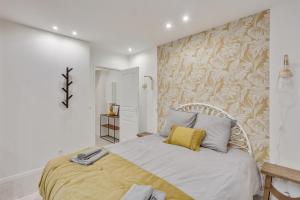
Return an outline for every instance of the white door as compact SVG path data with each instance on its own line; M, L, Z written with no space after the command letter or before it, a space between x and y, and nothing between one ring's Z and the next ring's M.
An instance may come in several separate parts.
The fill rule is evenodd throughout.
M139 103L139 68L137 67L138 68L133 68L121 71L121 75L120 98L120 142L135 138L137 133L138 133L139 127L139 109L138 111Z

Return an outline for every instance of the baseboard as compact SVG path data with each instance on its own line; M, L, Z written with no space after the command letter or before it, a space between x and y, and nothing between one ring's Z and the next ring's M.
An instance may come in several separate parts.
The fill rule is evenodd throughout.
M0 179L0 200L14 200L33 193L37 191L38 189L38 185L40 177L42 172L42 168L38 168L32 170L6 177Z

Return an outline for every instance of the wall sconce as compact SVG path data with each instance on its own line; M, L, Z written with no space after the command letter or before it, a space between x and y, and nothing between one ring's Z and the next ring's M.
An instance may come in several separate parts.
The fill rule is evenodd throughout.
M151 88L153 91L154 87L153 84L153 80L152 76L144 76L144 78L149 78L151 82ZM145 83L142 85L143 89L146 89L147 87L147 83Z
M279 128L282 132L284 127L287 116L290 109L292 108L296 101L295 91L293 79L293 74L291 69L289 65L288 55L284 55L284 65L282 69L281 69L279 73L277 86L278 98L279 105L280 109L281 121Z
M284 55L284 65L281 69L278 76L277 89L277 94L278 94L277 98L279 105L278 109L279 109L280 120L279 127L279 132L278 141L276 146L278 158L278 162L281 162L280 149L280 145L281 137L285 131L285 126L289 111L290 111L295 103L295 95L293 79L293 73L289 65L288 55Z
M288 55L284 55L284 65L280 72L279 71L278 82L278 88L279 92L286 92L290 91L293 87L293 82L292 80L293 74L290 68L288 59Z

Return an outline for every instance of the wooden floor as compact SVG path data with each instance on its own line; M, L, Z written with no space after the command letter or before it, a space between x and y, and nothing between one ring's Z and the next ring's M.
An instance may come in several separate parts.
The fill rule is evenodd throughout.
M99 146L105 146L111 144L113 144L109 142L103 139L102 139L98 136L96 136L95 141L96 141L96 145Z
M36 193L26 196L22 198L16 200L42 200L42 198L37 191Z

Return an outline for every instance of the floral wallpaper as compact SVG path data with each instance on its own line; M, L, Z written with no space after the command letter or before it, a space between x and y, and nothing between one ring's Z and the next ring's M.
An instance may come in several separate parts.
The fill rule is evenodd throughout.
M162 45L158 47L158 104L159 130L161 129L167 112L170 107L176 107L182 104L196 102L207 103L222 108L237 119L248 135L257 161L260 163L268 159L269 147L269 50L270 27L269 11L263 11L263 12L196 34Z

